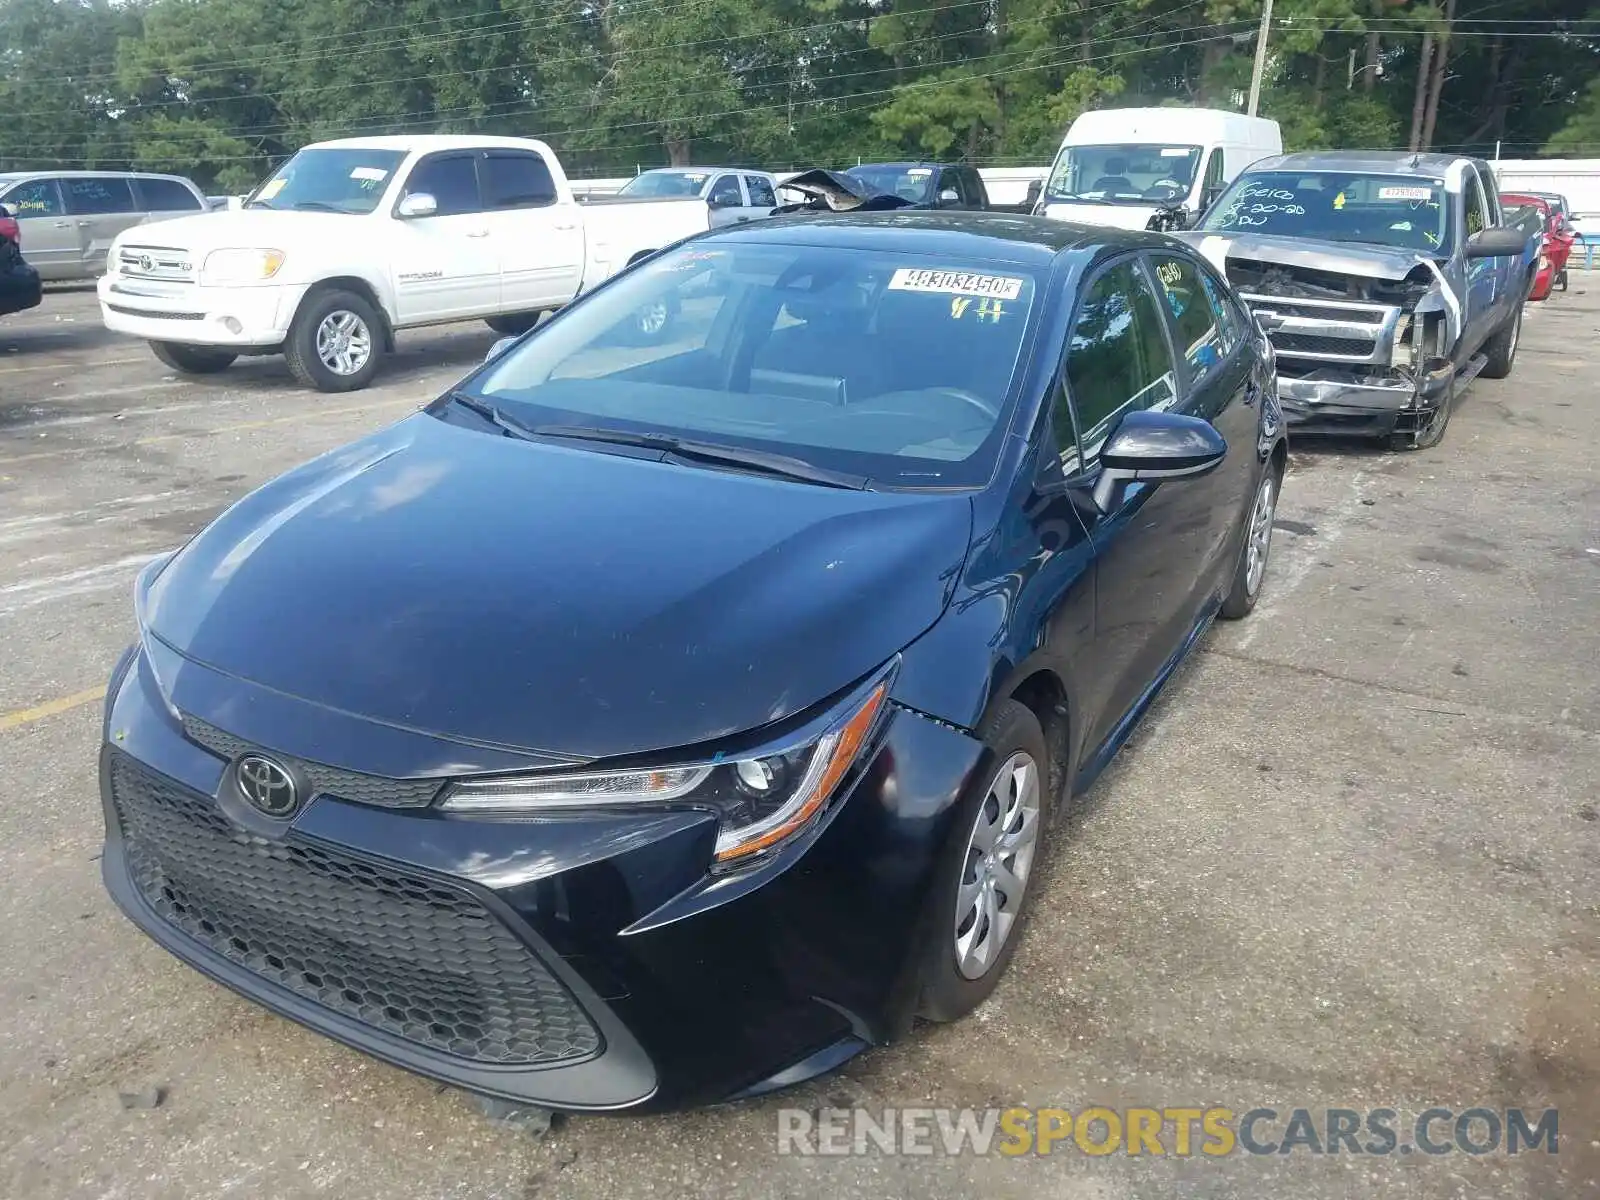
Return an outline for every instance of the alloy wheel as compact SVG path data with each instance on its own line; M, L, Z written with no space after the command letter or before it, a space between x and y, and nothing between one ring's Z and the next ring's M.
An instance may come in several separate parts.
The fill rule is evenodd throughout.
M1029 753L1019 751L1011 755L992 778L970 832L957 893L954 945L958 971L965 979L981 979L998 960L1022 910L1022 903L1038 842L1040 814L1040 774L1038 765Z
M1247 593L1253 597L1259 589L1263 578L1270 550L1276 501L1276 475L1270 468L1263 475L1252 512L1246 547L1245 581Z
M336 309L325 316L317 328L316 347L318 358L328 370L339 376L350 376L359 373L366 365L372 354L372 335L365 321L356 313L343 309Z

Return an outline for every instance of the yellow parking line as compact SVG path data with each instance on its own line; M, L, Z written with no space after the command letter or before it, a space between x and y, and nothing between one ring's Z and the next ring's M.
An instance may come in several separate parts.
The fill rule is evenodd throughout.
M104 695L104 687L96 687L27 708L0 715L0 731L20 726L74 709L101 699Z
M185 439L269 427L289 423L298 423L328 417L356 414L406 404L409 409L418 409L422 406L414 399L406 401L395 400L333 408L317 408L310 411L254 421L148 436L114 446L76 446L0 459L0 470L26 462L102 451L112 451Z
M63 363L59 362L13 367L0 368L0 374L11 374L44 371L54 369L81 370L105 366L126 365L138 362L152 361L144 357L115 360L93 360L82 362Z

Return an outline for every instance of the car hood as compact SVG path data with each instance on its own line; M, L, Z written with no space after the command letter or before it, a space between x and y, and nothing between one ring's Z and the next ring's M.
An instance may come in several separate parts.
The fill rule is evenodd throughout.
M219 248L249 248L286 249L305 242L347 241L363 219L358 215L310 211L294 211L259 209L215 211L138 225L119 236L118 244L145 245L181 249L200 255Z
M1226 259L1231 257L1384 280L1402 280L1427 258L1418 251L1340 241L1292 237L1209 233L1190 231L1176 235L1193 245L1220 270L1225 270Z
M278 478L236 504L185 546L155 580L142 605L145 629L187 658L295 698L386 724L472 742L592 759L693 745L783 720L848 686L911 642L942 614L971 537L971 503L965 495L855 492L486 435L420 414Z

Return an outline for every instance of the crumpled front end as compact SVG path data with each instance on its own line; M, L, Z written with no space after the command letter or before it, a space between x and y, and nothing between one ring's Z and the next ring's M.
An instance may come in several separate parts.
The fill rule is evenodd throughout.
M1411 432L1424 427L1449 397L1457 375L1451 352L1460 335L1459 304L1439 271L1422 261L1400 279L1387 279L1228 256L1227 276L1270 336L1277 356L1280 398L1289 424L1314 432L1366 433Z

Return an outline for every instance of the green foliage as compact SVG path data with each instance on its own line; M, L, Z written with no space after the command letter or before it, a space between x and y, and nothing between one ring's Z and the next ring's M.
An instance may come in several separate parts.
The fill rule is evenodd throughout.
M303 143L335 135L405 131L476 131L540 135L557 146L574 172L615 174L665 162L758 161L780 167L907 155L995 162L1045 161L1079 112L1112 104L1239 106L1249 86L1260 0L0 0L0 167L133 165L178 170L207 185L242 190ZM1449 48L1433 144L1484 151L1596 154L1600 144L1600 23L1585 0L1456 0L1457 27L1445 30L1446 0L1276 0L1261 111L1280 120L1290 147L1401 145L1409 131L1424 28ZM1558 32L1555 21L1588 19L1595 36ZM1377 35L1377 71L1367 70L1368 32Z

